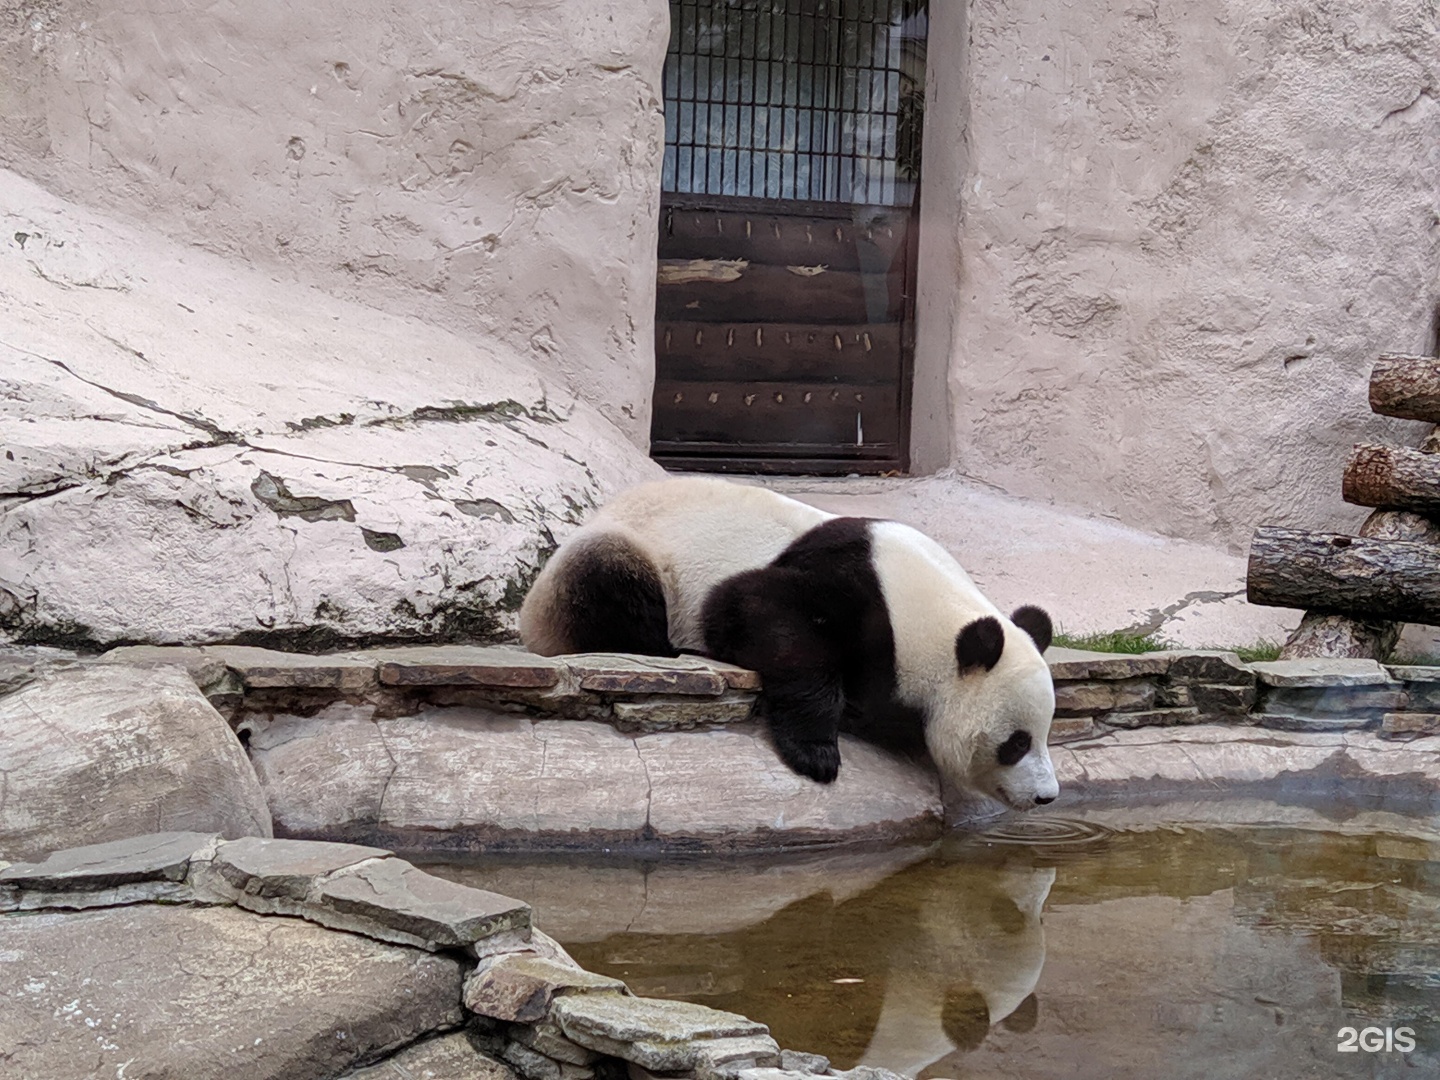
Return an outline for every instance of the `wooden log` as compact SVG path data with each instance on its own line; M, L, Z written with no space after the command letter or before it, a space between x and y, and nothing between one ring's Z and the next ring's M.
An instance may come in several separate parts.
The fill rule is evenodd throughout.
M1372 411L1379 414L1440 424L1440 357L1396 355L1382 355L1372 370L1369 395Z
M1390 509L1404 509L1425 513L1440 513L1440 455L1404 448L1365 444L1355 446L1344 473L1342 491L1345 501L1358 505Z
M1262 526L1257 529L1252 543L1247 574L1247 599L1258 605L1299 608L1369 620L1412 622L1440 626L1440 546L1422 542L1361 537Z
M1347 616L1308 610L1281 650L1281 660L1318 657L1386 660L1395 648L1404 624L1388 620L1355 619ZM1440 545L1440 524L1420 514L1406 511L1377 510L1368 517L1359 530L1359 535L1367 538L1410 540ZM1422 452L1433 453L1440 452L1440 428L1436 428L1421 446Z

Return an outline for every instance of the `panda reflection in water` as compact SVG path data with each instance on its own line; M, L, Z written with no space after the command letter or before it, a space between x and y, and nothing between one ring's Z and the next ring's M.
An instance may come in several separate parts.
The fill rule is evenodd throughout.
M1015 810L1050 803L1059 791L1046 743L1054 706L1053 682L1041 654L1052 638L1051 621L1044 611L1026 605L1006 617L985 598L955 559L926 535L895 522L832 515L768 490L710 478L677 478L640 485L611 500L559 548L531 588L520 613L521 641L535 653L625 652L659 656L698 653L755 670L762 678L761 708L779 755L793 771L824 784L835 780L841 765L838 735L843 731L904 754L928 751L946 781L967 792L997 798Z

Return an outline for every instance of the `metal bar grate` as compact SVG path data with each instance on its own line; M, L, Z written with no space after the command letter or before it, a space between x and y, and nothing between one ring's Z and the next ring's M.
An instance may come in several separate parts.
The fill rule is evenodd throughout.
M919 126L923 118L924 46L929 22L924 0L671 0L672 34L664 75L666 126L663 190L667 192L874 205L909 205L919 173Z

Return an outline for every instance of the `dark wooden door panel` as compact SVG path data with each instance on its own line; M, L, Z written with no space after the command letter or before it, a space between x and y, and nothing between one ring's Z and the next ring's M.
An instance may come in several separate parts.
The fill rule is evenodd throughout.
M900 322L854 325L671 322L658 324L656 339L657 367L662 377L677 380L725 380L742 383L778 378L796 381L866 383L894 381L900 378Z
M897 444L899 436L899 398L897 385L820 385L791 382L754 382L742 385L726 382L683 382L667 380L657 382L654 439L661 442L773 443L786 442L831 446L848 452L867 444Z
M661 262L657 297L657 317L662 320L783 322L850 323L897 321L903 316L905 298L902 281L885 274L866 274L843 271L796 272L786 267L708 260Z
M661 259L745 259L753 264L825 266L834 271L887 272L904 253L909 212L890 209L869 214L862 207L846 217L836 217L832 206L827 216L733 211L670 206L662 214L659 254Z

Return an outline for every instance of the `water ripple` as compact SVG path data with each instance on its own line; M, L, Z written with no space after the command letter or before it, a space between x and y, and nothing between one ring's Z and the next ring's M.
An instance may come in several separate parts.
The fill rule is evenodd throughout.
M1103 843L1113 835L1113 831L1103 826L1080 820L1036 814L1032 813L1005 820L976 835L977 840L991 844L1037 847L1077 847Z

